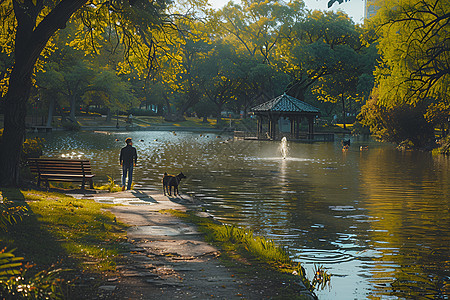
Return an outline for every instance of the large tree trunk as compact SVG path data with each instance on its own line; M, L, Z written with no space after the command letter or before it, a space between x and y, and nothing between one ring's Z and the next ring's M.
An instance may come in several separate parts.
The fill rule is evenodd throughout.
M49 105L48 111L48 115L47 120L46 127L51 127L52 125L53 116L55 105L55 99L51 99Z
M112 118L112 113L110 108L108 107L107 106L107 111L106 122L111 122Z
M169 99L166 94L163 94L163 98L164 98L167 110L167 113L165 114L170 115L171 113L171 107Z
M76 97L77 96L73 95L72 96L70 99L70 119L74 122L76 122L76 117L75 112L77 107L76 104Z
M86 3L88 0L62 0L36 27L36 19L43 7L43 0L33 1L29 0L23 1L13 1L14 11L17 21L17 26L15 40L15 61L9 82L4 108L5 115L4 132L0 149L0 186L10 186L19 184L19 167L22 145L25 135L25 126L26 106L32 85L31 80L33 69L38 58L48 41L55 33L60 28L64 28L66 23L72 14ZM37 2L35 6L33 2Z
M4 112L5 116L4 123L4 132L1 146L0 147L1 152L0 159L0 181L1 185L19 185L19 166L22 149L22 145L25 137L25 127L26 105L31 89L31 73L23 73L16 67L11 75L7 98L6 99Z

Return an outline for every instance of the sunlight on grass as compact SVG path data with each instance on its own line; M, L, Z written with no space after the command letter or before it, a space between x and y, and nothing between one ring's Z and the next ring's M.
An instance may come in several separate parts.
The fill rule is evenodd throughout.
M120 185L116 184L113 177L109 176L107 176L108 178L108 183L107 183L103 185L95 185L94 183L94 188L100 190L106 190L110 192L118 192L122 190ZM132 185L132 189L134 186L134 182Z
M353 128L353 124L346 124L346 128L350 130ZM334 124L337 126L341 128L344 128L344 124Z
M114 215L106 210L110 205L96 203L92 200L79 199L56 193L49 193L37 191L23 191L22 193L28 205L28 216L23 217L23 222L15 227L15 236L4 235L0 237L3 243L11 244L7 247L13 247L29 253L31 259L39 264L51 264L63 257L68 257L76 262L77 266L82 269L97 272L115 270L117 256L125 250L123 244L126 239L126 225L116 221Z
M309 280L306 276L305 271L301 264L293 261L290 257L287 249L281 247L275 244L274 241L255 235L252 230L245 229L230 225L220 224L208 218L197 217L194 212L182 212L174 210L162 210L161 213L169 213L175 216L189 221L197 225L202 232L206 235L206 239L211 242L220 246L220 248L228 252L235 259L240 260L239 257L255 259L265 263L277 272L298 276L308 290L312 291L324 288L330 281L330 277L322 267L317 267L314 276Z

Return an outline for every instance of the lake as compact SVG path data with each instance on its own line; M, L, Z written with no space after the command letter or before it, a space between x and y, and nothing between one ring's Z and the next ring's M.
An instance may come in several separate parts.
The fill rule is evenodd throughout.
M254 230L258 234L274 240L280 245L287 247L295 260L302 262L310 276L315 264L324 266L332 276L330 287L315 293L322 299L449 299L450 289L449 247L450 243L450 158L442 156L433 157L429 152L399 152L391 145L351 136L352 144L347 152L342 151L339 138L333 143L288 143L288 156L283 160L279 150L280 142L258 141L233 141L229 136L215 133L140 131L132 132L93 133L85 132L72 133L62 132L38 135L46 139L45 155L56 157L69 156L89 158L96 174L95 183L106 182L109 176L119 183L121 169L118 160L118 155L126 137L132 137L138 152L138 164L133 175L138 189L161 190L161 177L164 172L175 174L181 171L188 177L180 185L180 191L201 199L208 211L224 223L233 224ZM368 150L360 151L360 145L368 146Z

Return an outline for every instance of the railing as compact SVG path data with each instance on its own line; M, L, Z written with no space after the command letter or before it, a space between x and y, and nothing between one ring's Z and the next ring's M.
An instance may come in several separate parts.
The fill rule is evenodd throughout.
M334 133L316 133L312 134L301 132L297 138L294 134L288 133L278 132L275 137L275 140L281 140L284 136L289 140L299 140L322 141L334 141ZM257 132L243 131L234 131L234 138L241 140L271 140L266 132L261 133L259 138Z

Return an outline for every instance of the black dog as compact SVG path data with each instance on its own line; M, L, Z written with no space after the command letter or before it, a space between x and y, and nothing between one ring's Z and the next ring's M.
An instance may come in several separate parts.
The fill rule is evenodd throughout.
M179 184L182 179L187 177L182 173L181 173L175 176L164 173L163 180L162 178L164 196L165 195L167 190L168 195L171 196L171 192L172 186L174 189L174 196L180 196L178 189Z
M342 145L343 147L348 146L350 146L350 139L346 140L342 140Z

